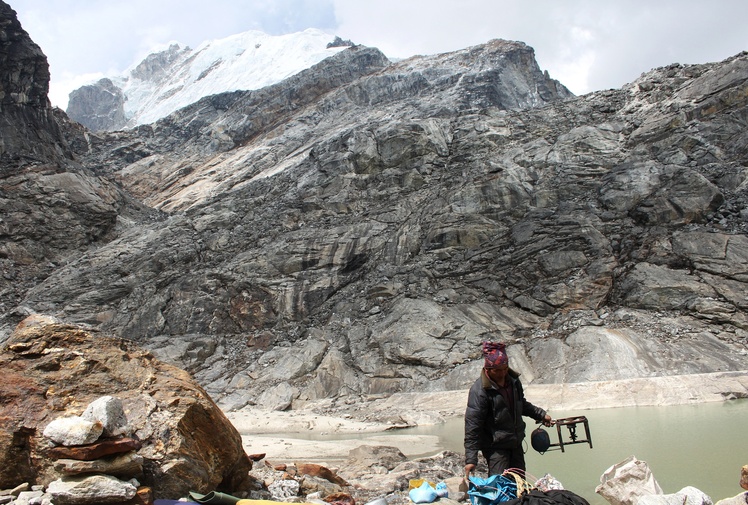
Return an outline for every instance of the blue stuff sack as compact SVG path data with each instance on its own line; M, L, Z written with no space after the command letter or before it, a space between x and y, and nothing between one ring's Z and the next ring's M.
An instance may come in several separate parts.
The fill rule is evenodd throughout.
M410 500L415 503L432 503L437 499L437 495L436 490L434 490L428 482L424 482L421 486L410 490L409 495Z
M438 482L436 486L436 492L439 498L447 498L448 496L448 488L445 482Z
M517 498L517 486L516 481L508 477L501 475L493 475L485 479L478 477L469 476L469 488L467 493L470 498L472 505L491 505L515 499Z

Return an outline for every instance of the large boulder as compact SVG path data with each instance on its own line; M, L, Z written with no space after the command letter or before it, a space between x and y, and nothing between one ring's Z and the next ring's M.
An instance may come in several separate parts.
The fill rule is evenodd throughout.
M43 435L45 428L55 419L81 415L91 402L107 395L121 399L131 433L140 443L139 456L143 458L143 483L153 488L155 497L182 497L192 490L205 493L214 490L239 492L247 489L251 482L248 475L252 465L243 449L240 435L207 394L187 372L159 361L130 341L106 336L82 327L61 323L48 316L30 316L19 325L0 354L0 367L3 371L3 387L0 393L0 488L11 488L27 481L45 485L60 477L49 451L52 444Z

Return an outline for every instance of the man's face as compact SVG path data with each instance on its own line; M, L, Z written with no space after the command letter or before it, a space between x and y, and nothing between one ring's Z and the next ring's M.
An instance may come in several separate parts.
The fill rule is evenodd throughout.
M486 373L489 378L493 381L499 383L503 383L508 373L508 369L509 369L508 365L499 365L498 367L492 368L485 368Z

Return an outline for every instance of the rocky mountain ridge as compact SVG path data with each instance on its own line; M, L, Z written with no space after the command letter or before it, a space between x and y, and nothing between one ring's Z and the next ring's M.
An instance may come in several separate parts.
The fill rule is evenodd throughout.
M0 341L28 314L40 312L136 341L160 358L190 371L225 411L255 404L283 409L326 398L343 402L363 396L466 388L478 374L481 340L498 337L508 342L511 361L529 383L568 383L640 377L748 370L746 307L746 138L748 53L718 63L657 68L624 88L575 97L538 68L532 49L523 43L497 40L456 52L390 62L374 48L349 48L286 80L263 89L209 96L155 123L126 131L95 134L57 114L55 118L71 156L48 159L46 167L65 174L66 185L29 162L15 164L25 178L1 180L3 217ZM66 238L65 230L80 218L92 228Z

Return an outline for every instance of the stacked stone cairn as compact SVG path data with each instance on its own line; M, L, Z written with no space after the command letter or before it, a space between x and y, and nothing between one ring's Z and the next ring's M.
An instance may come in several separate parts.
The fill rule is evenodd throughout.
M61 417L50 422L42 434L52 442L46 455L55 461L54 469L61 477L51 482L44 493L36 491L34 496L24 500L21 492L14 501L7 502L15 504L44 505L49 504L62 505L111 504L119 503L136 504L153 504L151 488L141 487L137 479L143 472L143 457L136 452L140 447L140 442L130 436L127 420L121 401L111 396L104 396L91 403L81 416Z

